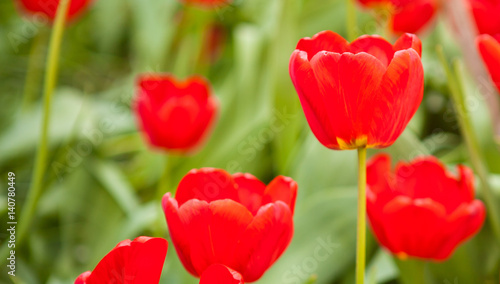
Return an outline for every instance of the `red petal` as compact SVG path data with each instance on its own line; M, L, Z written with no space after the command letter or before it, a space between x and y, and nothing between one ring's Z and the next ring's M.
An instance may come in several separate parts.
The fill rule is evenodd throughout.
M381 61L384 66L387 66L392 59L394 54L393 46L383 38L379 36L369 36L365 35L360 37L351 43L351 52L357 54L355 53L365 52L372 55Z
M447 237L440 246L439 253L434 257L438 260L444 260L448 258L459 245L477 233L481 228L484 222L486 214L485 208L482 202L478 200L474 200L471 204L464 204L457 209L452 215L448 217L448 225L446 228L442 228L441 233L447 235Z
M33 14L40 13L47 16L52 22L55 18L57 10L60 0L51 1L29 0L21 0L15 2L21 4L23 10ZM69 7L68 14L68 21L71 21L90 5L93 2L90 0L72 0Z
M482 35L478 37L477 42L478 48L490 74L493 81L500 93L500 42L496 40L496 39L489 35Z
M415 257L429 259L434 259L439 251L444 236L438 233L446 226L445 208L440 204L435 202L430 199L420 199L413 201L407 197L399 196L385 206L383 213L383 225L389 248L394 254L404 254Z
M158 284L163 266L167 251L168 244L166 240L159 238L139 237L133 241L127 240L121 242L102 259L87 279L86 284L116 283L133 284Z
M88 277L91 275L91 271L86 271L88 272L85 272L78 276L75 281L74 284L86 284L87 282Z
M390 199L390 198L394 197L392 186L394 183L394 175L391 170L391 157L387 154L380 154L375 156L368 161L367 168L367 198L374 203L383 204L385 205Z
M393 144L403 131L417 110L423 98L424 85L423 68L420 57L414 49L407 49L409 50L397 51L380 83L379 95L367 106L373 109L372 112L366 112L372 117L371 122L371 128L367 129L365 133L371 132L372 141L368 141L368 146L383 148Z
M239 200L237 189L237 186L232 177L232 176L225 171L220 169L208 168L203 168L198 170L196 169L191 170L181 181L177 189L176 195L175 197L180 207L189 200L194 199L203 200L209 202L216 200L227 199L231 199L235 201Z
M239 202L244 205L254 216L262 205L262 197L266 189L266 185L262 182L252 175L247 173L245 174L238 173L233 175L234 180L238 186Z
M168 225L169 231L170 236L178 254L179 258L188 272L195 276L200 276L194 268L190 256L190 248L189 237L180 219L178 209L178 201L171 197L170 193L166 193L162 200L162 205Z
M307 58L307 52L296 50L292 55L289 68L292 81L298 93L303 110L312 131L318 140L325 146L332 149L338 149L339 147L334 134L333 134L330 126L329 119L324 101L323 95L318 88L318 84L311 66L311 64Z
M427 26L429 22L433 19L437 9L437 4L435 1L423 0L418 1L408 1L408 4L401 6L398 10L394 15L392 19L392 30L397 33L416 33L420 31Z
M273 203L277 201L281 201L288 205L293 216L298 186L296 182L292 178L282 176L278 176L268 185L263 196L262 200L262 204L264 205L269 203Z
M371 141L370 133L374 127L373 123L374 110L380 102L376 92L385 72L385 68L381 61L371 55L364 53L353 54L347 53L341 55L334 53L319 53L312 59L311 64L319 86L324 96L324 104L329 107L328 114L330 120L329 126L341 149L353 149L363 145L368 140L369 145Z
M275 203L267 204L261 208L248 227L238 245L235 255L235 262L239 265L233 267L238 271L240 271L247 282L252 282L258 280L269 267L279 258L291 241L293 234L293 225L292 214L288 206L280 200Z
M208 203L204 201L194 200L190 200L180 207L179 214L182 223L185 229L186 234L190 247L190 257L194 268L200 276L211 264L218 263L222 263L231 267L235 267L235 260L236 258L235 249L239 239L240 239L253 218L252 214L242 205L232 200L219 200Z
M220 264L214 264L209 267L205 271L201 277L199 284L244 284L243 278L238 272Z
M304 38L299 41L296 48L298 50L307 52L307 59L310 60L318 53L324 51L339 53L346 52L350 50L349 43L341 36L329 30L318 33L311 38Z
M482 0L469 0L465 2L470 5L480 34L496 34L500 32L500 21L498 21L498 16L500 13L500 2L493 0L488 1Z
M395 52L401 50L403 50L411 48L415 50L419 55L421 58L422 52L422 44L420 40L417 36L413 34L405 33L398 39L394 45L394 50Z

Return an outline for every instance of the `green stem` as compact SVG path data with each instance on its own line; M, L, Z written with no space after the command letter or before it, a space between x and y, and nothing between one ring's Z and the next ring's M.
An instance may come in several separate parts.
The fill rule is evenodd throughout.
M367 148L363 147L358 149L358 210L357 233L357 245L356 268L356 284L364 284L365 267L366 255L365 249L366 251L366 149Z
M68 0L61 0L57 12L52 32L50 41L48 59L46 65L46 69L44 87L44 103L42 123L41 127L38 150L36 156L31 186L28 193L27 198L20 215L16 243L19 247L24 240L33 221L37 206L39 200L42 192L45 173L48 155L48 135L51 107L52 96L57 81L58 65L61 46L65 25L66 17L70 1ZM1 259L4 260L4 255L9 251L5 243L0 253Z
M497 240L500 244L500 211L498 207L498 202L496 199L488 180L488 167L483 163L483 159L479 144L478 139L472 125L465 103L465 93L463 87L460 83L461 74L458 62L454 62L453 71L449 66L441 46L437 46L437 53L446 73L453 101L456 109L461 132L466 144L472 166L479 177L482 187L485 201L489 211L488 218Z
M354 0L345 0L346 2L347 11L346 20L348 40L351 42L355 40L357 36L357 23L356 10Z
M425 280L425 268L426 262L416 259L406 259L408 260L395 259L399 269L399 278L402 284L420 284L427 283Z
M171 173L173 156L166 156L168 155L164 156L165 160L163 172L158 183L157 193L156 197L160 199L161 201L161 199L165 193L169 191L170 182L171 178Z
M40 65L43 60L44 55L43 55L47 34L45 29L41 29L35 37L30 50L29 59L24 89L23 100L21 108L24 112L28 108L36 96L36 94L39 89L38 85L41 80L42 74L42 69Z

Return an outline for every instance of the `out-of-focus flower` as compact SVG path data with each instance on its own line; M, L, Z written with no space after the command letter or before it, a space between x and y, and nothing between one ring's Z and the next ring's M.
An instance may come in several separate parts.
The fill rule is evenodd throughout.
M489 72L494 83L499 91L500 93L500 33L494 37L486 34L485 34L478 37L476 42L480 53L483 60Z
M186 4L199 6L209 8L218 8L226 6L232 3L232 0L179 0L182 2Z
M61 0L15 0L19 7L24 11L30 14L40 13L48 17L52 22L55 18L58 7ZM70 21L76 17L84 11L94 0L71 0L67 16L67 20Z
M379 12L388 14L389 21L389 27L393 32L398 34L403 33L417 33L427 27L434 17L439 8L439 0L357 0L364 6L376 10Z
M209 266L202 275L199 283L202 284L244 284L244 281L241 275L237 272L223 265L219 264L214 264Z
M75 280L75 284L104 284L115 283L138 284L158 284L161 274L167 252L168 244L166 240L161 238L139 237L132 241L126 240L121 242L106 255L98 264L93 271L88 271L83 273Z
M472 171L464 166L458 166L458 178L449 172L440 161L433 157L418 158L410 163L401 163L397 165L394 174L391 170L391 161L388 155L383 154L372 158L367 167L367 211L371 226L380 244L401 258L412 257L430 260L441 261L447 259L459 245L479 231L485 219L485 208L482 202L474 199L474 177Z
M496 0L468 0L469 7L474 17L478 30L480 34L487 34L494 35L500 33L500 1Z
M329 148L339 150L360 148L365 146L369 148L383 148L392 145L403 131L417 110L423 97L423 67L421 61L421 42L415 35L407 34L400 37L394 46L379 36L363 36L350 43L334 32L324 31L311 38L301 39L291 57L290 64L290 76L299 96L305 115L314 134L323 145Z
M140 127L148 141L152 146L163 150L183 153L192 151L203 142L215 120L218 110L218 104L216 98L212 95L209 83L203 78L195 76L189 78L184 81L179 81L171 75L149 75L140 76L138 80L138 98L135 104L135 108Z
M291 178L278 176L267 186L250 174L240 174L230 175L221 169L205 168L198 170L192 170L181 180L174 199L168 192L163 198L163 207L172 241L185 268L192 274L200 278L212 264L221 264L241 274L246 283L258 280L271 265L280 257L291 241L293 234L293 213L297 191L297 185Z

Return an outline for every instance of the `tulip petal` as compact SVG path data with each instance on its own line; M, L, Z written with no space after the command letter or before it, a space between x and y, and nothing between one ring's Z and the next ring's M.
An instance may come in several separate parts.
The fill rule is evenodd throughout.
M281 201L288 205L293 215L297 193L298 186L296 182L291 178L282 176L278 176L268 185L263 196L262 201L262 205L273 203L277 201Z
M385 68L381 61L371 55L364 53L353 54L347 53L341 55L334 53L320 52L311 60L311 64L320 89L323 95L324 104L330 107L328 113L330 121L331 132L335 134L340 149L354 149L371 143L372 139L370 134L375 127L373 119L375 107L380 104L378 96L376 92L383 77L385 72Z
M444 260L448 258L458 246L460 244L470 238L480 230L484 222L486 215L486 211L482 202L478 200L474 200L469 204L464 204L457 209L452 215L448 217L448 226L444 228L445 232L443 232L447 237L440 246L440 250L435 257L438 260Z
M403 50L411 48L415 50L419 55L421 58L422 54L422 45L421 41L417 36L413 34L406 33L402 35L401 35L394 45L394 50L395 52L401 50Z
M368 199L375 203L375 202L379 202L383 204L387 203L391 197L394 197L394 195L391 187L394 182L394 177L391 171L391 160L389 154L379 154L370 159L367 165L367 195Z
M239 173L233 175L234 180L238 187L239 202L243 205L254 215L257 213L262 204L262 197L266 189L266 185L258 179L252 175L247 173L243 174Z
M178 201L171 197L170 193L166 193L162 200L162 205L163 209L167 222L170 236L178 254L179 258L188 272L195 276L199 276L193 265L191 261L190 254L190 248L189 237L180 218L179 214Z
M416 51L411 49L396 52L394 58L389 65L385 74L380 84L380 88L377 103L369 104L370 107L374 108L372 119L371 137L375 137L373 141L368 142L369 146L382 148L392 145L401 134L417 110L422 100L424 88L423 85L424 80L423 73L423 68L420 57Z
M388 66L394 55L393 46L386 40L379 36L370 36L366 35L360 37L351 43L351 52L355 54L361 52L365 52L377 58L384 66Z
M244 284L242 276L236 271L221 264L213 264L204 271L199 283L202 284Z
M179 208L179 215L186 232L190 247L190 258L194 268L199 276L213 263L224 263L231 267L235 260L235 250L239 239L240 239L253 218L252 214L242 205L232 200L219 200L209 203L195 199L187 202Z
M240 266L235 266L236 270L241 272L246 282L252 282L258 280L269 267L279 258L291 241L293 234L293 223L292 214L288 206L280 200L275 203L268 204L262 207L249 225L238 245L235 256L236 262Z
M160 238L138 237L133 241L128 240L120 242L115 248L102 259L86 280L85 284L115 283L138 284L155 284L159 282L167 251L167 241Z
M408 255L421 258L432 258L440 249L439 245L442 243L442 236L434 234L446 225L445 208L440 204L430 199L418 199L414 201L407 197L399 196L385 206L383 210L384 226L385 235L387 239L389 249L394 253L401 256Z
M341 36L336 33L326 30L328 31L323 31L313 36L313 38L304 38L299 41L296 48L298 50L307 52L307 59L310 60L318 53L324 51L339 53L348 52L350 49L349 42Z
M326 147L336 149L339 147L334 134L331 130L329 121L329 117L324 102L323 95L320 91L314 73L312 69L311 64L307 58L306 52L297 50L292 55L290 62L290 75L293 83L298 93L303 110L311 129L317 139Z
M203 200L209 202L222 199L230 199L238 202L238 197L237 186L232 177L232 176L225 171L220 169L208 168L203 168L198 170L196 169L191 170L181 181L177 189L175 198L181 207L187 200L194 199Z
M490 74L493 82L500 93L500 41L498 41L490 35L480 35L477 40L477 45L482 57L485 64Z
M437 3L433 0L418 0L416 1L408 1L408 3L400 7L393 16L391 20L391 26L393 31L397 33L416 33L420 31L426 27L431 21L433 19L437 9Z

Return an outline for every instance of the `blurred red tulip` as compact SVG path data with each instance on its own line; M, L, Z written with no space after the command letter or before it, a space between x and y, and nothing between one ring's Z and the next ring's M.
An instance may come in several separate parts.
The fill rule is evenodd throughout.
M478 37L477 40L477 44L479 51L486 66L492 78L492 79L498 90L500 93L500 33L494 37L486 34Z
M371 226L379 242L394 254L401 258L412 257L430 260L441 261L447 259L459 245L479 231L485 219L485 208L482 202L474 199L474 176L471 170L464 166L458 166L458 178L449 172L440 161L433 157L418 158L410 163L401 163L396 166L395 173L391 172L391 161L388 155L383 154L372 158L367 167L367 211Z
M358 0L363 6L379 10L386 11L389 15L389 19L390 21L389 26L392 32L399 34L402 33L417 33L425 28L431 21L434 17L439 7L439 0Z
M105 284L112 283L135 284L158 284L161 274L167 252L168 242L161 238L139 237L132 241L126 240L121 242L106 255L98 264L92 272L90 271L83 273L75 280L75 284Z
M267 186L250 174L240 174L230 175L221 169L206 168L191 171L180 181L174 200L168 192L163 198L163 207L171 236L179 257L187 270L198 278L213 264L221 264L241 274L246 282L257 281L263 274L281 255L290 243L293 233L293 213L297 191L297 185L291 178L278 176Z
M390 146L401 134L417 110L423 97L423 67L421 61L421 42L416 36L408 34L401 36L394 46L379 36L362 36L350 44L335 32L325 31L311 37L300 40L290 59L290 75L297 91L306 117L313 132L319 141L325 146L332 149L354 149L365 146L369 148L382 148Z
M208 8L214 8L226 6L233 2L231 1L233 0L181 0L183 3L191 5L195 5Z
M487 34L494 35L500 33L500 1L496 0L468 0L471 10L475 19L478 30L480 34Z
M15 0L22 10L28 13L33 14L40 13L48 17L52 22L55 18L58 7L61 0ZM67 16L67 21L71 21L89 6L93 0L71 0L71 1Z
M218 110L218 104L216 98L212 95L209 83L203 78L194 76L183 81L179 81L171 75L145 75L138 78L138 98L135 105L136 114L141 128L146 138L153 147L169 151L180 152L188 152L192 151L203 142L215 120Z
M202 275L199 283L202 284L244 284L242 276L237 272L223 265L219 264L213 264L204 271Z

